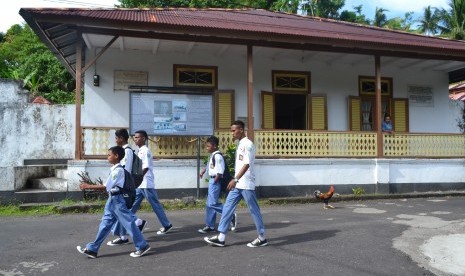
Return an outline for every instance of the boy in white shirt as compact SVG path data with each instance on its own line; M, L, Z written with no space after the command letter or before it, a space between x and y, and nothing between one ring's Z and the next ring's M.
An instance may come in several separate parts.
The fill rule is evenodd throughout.
M139 187L136 190L136 197L131 211L135 214L140 207L141 202L144 198L148 201L162 226L156 234L161 235L168 233L173 227L172 225L166 216L162 205L159 201L157 193L155 189L152 154L146 144L148 140L148 136L145 130L139 130L135 132L134 139L135 144L139 147L138 153L138 157L142 160L143 180ZM123 229L121 234L125 234Z
M135 223L136 218L132 212L127 209L126 202L121 193L120 188L124 188L125 174L123 167L119 164L125 155L123 147L116 146L109 149L107 159L112 165L109 176L105 183L105 190L109 193L109 197L106 203L102 219L95 241L88 243L83 249L81 246L77 246L77 250L82 254L86 255L90 258L96 258L99 248L110 232L113 225L116 221L119 221L133 239L137 251L131 253L130 257L140 257L146 254L151 249L145 240Z
M248 207L255 224L258 235L258 238L247 244L248 247L260 247L268 245L265 235L265 228L255 192L255 178L254 171L255 149L253 142L246 137L244 129L244 123L241 121L234 121L231 126L231 131L233 138L239 140L239 143L236 150L235 171L235 177L228 185L228 190L230 190L223 207L223 211L218 230L220 234L211 238L205 237L204 240L208 243L215 246L224 247L226 235L236 207L240 200L244 199Z
M211 154L206 167L199 174L200 178L202 178L206 171L210 177L209 181L208 194L206 204L206 224L204 228L198 230L199 233L206 234L215 231L216 217L216 213L222 214L223 204L219 200L221 189L221 183L220 181L223 176L225 170L227 170L224 159L221 153L218 149L219 139L215 136L210 136L206 142L207 151ZM237 215L234 213L231 224L231 230L235 231L237 224Z
M132 170L133 160L134 156L133 155L133 150L129 146L128 142L129 138L129 132L125 129L120 129L115 131L115 141L117 145L122 147L125 151L125 155L123 159L122 159L120 163L124 168L127 171L131 174ZM126 231L122 230L122 225L117 222L112 228L112 232L114 236L120 236L112 241L107 242L107 245L112 246L124 245L129 243L129 240ZM136 224L142 233L146 225L146 221L136 218Z

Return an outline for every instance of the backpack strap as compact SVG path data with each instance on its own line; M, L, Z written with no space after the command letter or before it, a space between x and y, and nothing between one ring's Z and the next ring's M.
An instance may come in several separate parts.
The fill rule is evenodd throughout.
M216 165L215 155L220 154L223 158L224 160L224 157L222 153L220 152L222 151L218 151L214 153L212 157L213 167L217 166Z

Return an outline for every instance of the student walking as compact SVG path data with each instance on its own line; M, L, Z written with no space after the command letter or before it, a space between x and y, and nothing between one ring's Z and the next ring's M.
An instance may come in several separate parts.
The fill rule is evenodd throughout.
M143 178L142 182L136 190L136 196L135 201L131 210L135 214L140 207L141 203L144 198L148 201L162 226L157 233L159 235L165 234L172 230L173 226L168 219L165 213L162 205L159 201L157 193L155 189L152 154L146 144L148 140L148 136L145 130L139 130L135 132L134 139L135 144L139 147L138 153L138 157L142 160ZM123 228L122 234L125 234Z
M228 190L230 190L223 207L223 211L218 228L219 234L210 238L206 237L204 239L208 244L221 247L225 246L226 235L229 229L229 225L233 217L235 209L240 200L244 199L248 207L255 224L258 235L258 238L247 244L248 247L260 247L268 245L265 235L265 228L255 192L255 178L254 171L255 149L253 142L246 137L244 129L244 123L241 121L234 121L231 126L231 131L233 138L239 140L239 143L236 150L235 169L235 177L228 185Z
M125 129L120 129L115 132L115 141L117 145L122 147L125 151L125 155L123 159L122 159L120 163L124 168L127 171L131 174L132 170L133 162L133 150L129 146L128 139L129 141L129 132ZM120 236L112 241L107 242L107 245L112 246L127 244L129 243L128 234L127 236L126 231L123 231L121 223L116 222L112 228L112 232L114 236ZM136 221L135 222L141 232L143 232L147 222L136 217Z
M125 177L125 173L123 167L119 164L125 154L124 149L118 145L109 149L107 159L113 166L111 167L109 175L105 183L105 190L109 193L109 197L105 205L104 213L95 241L88 243L83 249L81 246L77 246L77 250L82 254L86 255L90 258L96 258L98 253L99 248L110 232L113 225L116 221L119 221L133 239L136 250L129 255L132 257L140 257L146 254L151 249L142 235L135 223L136 218L132 212L126 207L126 202L120 190L124 187Z
M209 160L205 168L200 173L200 179L207 172L210 178L209 181L208 194L206 204L206 223L204 228L198 230L199 233L206 234L215 231L216 217L217 213L222 214L223 208L223 204L219 200L221 189L221 183L220 181L227 169L225 165L224 157L218 149L219 139L215 136L210 136L206 142L206 146L207 150L210 154ZM231 223L231 231L235 231L237 224L237 216L234 212Z

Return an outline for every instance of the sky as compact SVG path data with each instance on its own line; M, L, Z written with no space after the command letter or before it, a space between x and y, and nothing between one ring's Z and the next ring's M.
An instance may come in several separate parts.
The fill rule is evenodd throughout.
M414 12L413 17L415 19L423 16L423 11L425 7L429 6L439 8L449 9L449 4L450 0L345 0L345 7L341 10L347 10L352 11L354 6L362 5L362 12L368 19L373 20L374 18L376 7L386 9L387 18L399 17L404 18L405 12Z
M8 4L2 3L2 6L0 10L0 32L6 33L6 32L12 25L24 23L23 18L19 14L20 8L29 8L52 7L66 7L95 8L113 8L115 4L119 4L119 0L9 0Z
M24 23L23 18L18 14L21 7L31 7L35 8L44 7L70 7L93 8L111 8L120 1L116 0L13 0L7 4L3 4L0 10L0 32L6 33L6 32L12 25ZM345 0L345 6L342 10L353 10L353 6L363 5L362 12L367 18L372 20L374 17L376 7L381 7L388 10L386 14L388 18L396 17L398 16L403 18L404 14L411 11L414 12L414 18L422 17L422 10L429 5L433 7L444 8L448 9L448 2L451 0Z

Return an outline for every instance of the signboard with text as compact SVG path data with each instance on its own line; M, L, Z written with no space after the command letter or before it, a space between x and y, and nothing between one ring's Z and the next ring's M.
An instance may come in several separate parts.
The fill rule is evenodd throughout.
M407 89L407 93L409 101L409 105L416 106L432 107L434 106L433 95L432 87L426 86L421 86L409 85Z
M164 135L195 136L207 136L213 134L213 102L212 95L184 94L174 94L139 92L130 92L130 124L129 126L131 135L138 130L145 130L148 134L157 136Z

